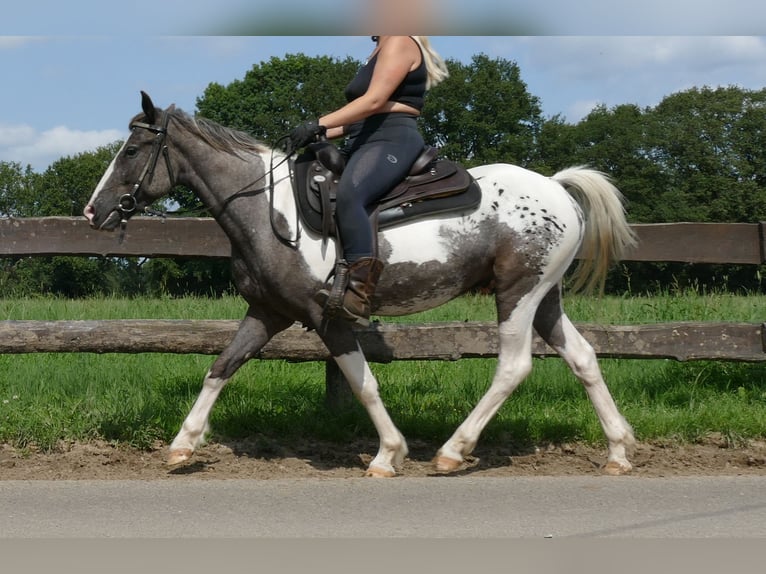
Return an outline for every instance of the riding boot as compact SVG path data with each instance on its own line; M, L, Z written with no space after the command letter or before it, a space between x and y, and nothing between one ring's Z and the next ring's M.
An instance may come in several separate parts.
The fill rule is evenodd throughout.
M324 313L326 317L337 318L357 323L363 326L369 325L369 319L371 312L371 298L375 291L383 266L383 262L373 257L364 257L349 265L341 260L336 267L335 280L332 287L329 291L324 289L318 292L313 299L324 306Z

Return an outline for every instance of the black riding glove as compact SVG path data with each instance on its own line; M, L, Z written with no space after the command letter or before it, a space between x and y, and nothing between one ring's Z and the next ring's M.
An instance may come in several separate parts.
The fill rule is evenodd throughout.
M298 126L290 131L289 136L292 147L293 150L300 149L313 142L318 141L319 136L326 134L326 127L320 125L315 121L309 121Z

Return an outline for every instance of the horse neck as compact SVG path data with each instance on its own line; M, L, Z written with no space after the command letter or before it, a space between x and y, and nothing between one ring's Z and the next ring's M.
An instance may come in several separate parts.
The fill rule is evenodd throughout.
M193 191L216 219L233 244L243 252L252 252L258 248L266 247L275 240L270 224L270 197L274 194L274 209L283 214L288 223L294 221L295 207L287 163L282 161L282 156L274 156L273 164L281 164L271 171L272 156L270 149L263 153L246 152L236 155L217 149L192 133L177 146L182 163L178 171L177 182Z

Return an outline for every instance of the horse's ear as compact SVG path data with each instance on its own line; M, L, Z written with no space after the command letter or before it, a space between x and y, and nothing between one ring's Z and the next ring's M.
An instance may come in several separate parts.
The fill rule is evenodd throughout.
M147 122L151 124L155 123L156 109L151 99L147 93L141 90L142 102L142 108L147 119Z

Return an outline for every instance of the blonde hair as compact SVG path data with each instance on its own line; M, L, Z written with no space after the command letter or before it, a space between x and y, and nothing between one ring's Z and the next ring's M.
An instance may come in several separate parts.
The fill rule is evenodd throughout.
M427 76L426 90L432 88L447 78L449 74L445 61L442 58L431 46L430 41L427 36L411 36L420 47L422 51L426 66Z

